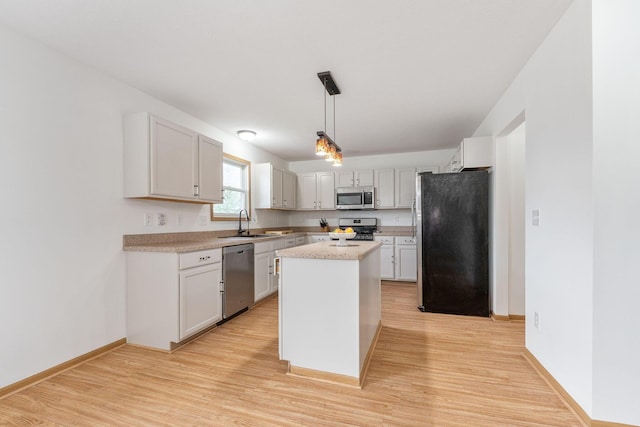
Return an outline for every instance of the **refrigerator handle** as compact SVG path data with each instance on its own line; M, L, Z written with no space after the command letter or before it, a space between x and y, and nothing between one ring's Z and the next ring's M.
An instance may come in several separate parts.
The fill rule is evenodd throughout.
M416 240L416 199L414 196L411 207L411 218L412 224L411 222L412 232L412 239L415 244Z

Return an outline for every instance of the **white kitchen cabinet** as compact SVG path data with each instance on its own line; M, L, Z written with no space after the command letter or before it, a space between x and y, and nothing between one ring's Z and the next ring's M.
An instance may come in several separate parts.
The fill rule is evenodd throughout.
M382 170L374 170L374 184L376 191L376 208L393 208L395 205L395 169L386 169Z
M221 263L216 263L205 266L192 268L181 271L179 276L180 310L180 340L184 339L209 326L214 324L222 319L222 302L220 288L222 273Z
M297 176L292 172L284 170L282 178L282 207L286 209L296 209L296 186Z
M382 246L380 248L380 269L381 279L391 280L395 279L394 258L395 254L394 238L390 236L375 236L374 240L382 242Z
M316 173L308 173L304 174L298 174L298 209L312 210L317 209L317 178Z
M457 172L461 171L463 167L462 158L462 144L461 144L456 151L449 162L447 169L448 172Z
M298 208L306 210L328 210L335 209L335 177L333 172L316 172L314 173L306 173L298 175Z
M198 156L199 162L198 166L199 176L199 199L211 201L214 203L223 203L223 178L222 174L223 154L223 148L222 144L212 139L199 134L198 143ZM212 167L209 165L219 165L219 167Z
M124 138L124 197L158 199L206 203L222 203L222 144L214 140L171 122L147 113L136 113L124 116L123 122Z
M273 166L271 163L261 163L253 165L252 170L252 186L255 192L255 208L262 209L295 209L296 178L295 174Z
M410 237L395 237L395 255L394 259L395 263L395 280L413 281L417 281L417 253L415 240Z
M414 168L395 169L395 208L411 208L415 197L416 179L416 169Z
M271 294L272 290L271 281L270 258L272 257L273 249L272 241L262 241L254 243L254 302L256 302Z
M357 170L355 171L341 171L335 172L335 188L344 187L353 187L374 186L374 170Z
M335 209L335 189L334 184L335 180L333 172L319 172L317 175L317 201L318 199L317 208L323 210L331 210Z
M127 300L127 342L134 344L167 350L172 350L182 341L214 325L222 319L221 274L221 248L180 254L157 252L126 252Z
M296 237L284 237L284 247L286 248L290 248L296 246Z
M493 166L493 137L472 137L470 138L464 138L458 147L445 169L449 172L458 172L465 169L484 168Z

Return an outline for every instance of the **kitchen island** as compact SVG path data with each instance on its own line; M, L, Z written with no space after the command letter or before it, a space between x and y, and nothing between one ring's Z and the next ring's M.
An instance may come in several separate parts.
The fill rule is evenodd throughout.
M289 361L288 374L359 387L363 384L366 370L381 328L380 249L381 242L367 241L349 241L349 246L336 246L336 241L324 241L316 243L277 251L280 272L279 295L279 343L280 359Z

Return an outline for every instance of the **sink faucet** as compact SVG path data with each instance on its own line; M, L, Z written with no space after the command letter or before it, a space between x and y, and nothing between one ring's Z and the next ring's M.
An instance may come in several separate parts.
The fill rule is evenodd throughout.
M242 209L239 213L239 218L238 235L242 235L246 230L247 234L249 234L249 230L250 220L248 212L246 209ZM247 222L247 229L245 230L242 227L242 213L244 210Z

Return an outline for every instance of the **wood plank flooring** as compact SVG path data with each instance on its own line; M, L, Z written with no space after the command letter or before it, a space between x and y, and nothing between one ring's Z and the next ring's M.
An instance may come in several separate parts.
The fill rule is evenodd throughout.
M383 328L362 390L286 376L286 362L278 361L277 298L273 298L171 354L128 346L123 347L27 389L0 400L0 425L93 426L471 426L582 426L580 421L523 357L524 327L523 322L494 322L489 319L422 313L415 309L415 284L383 283Z

